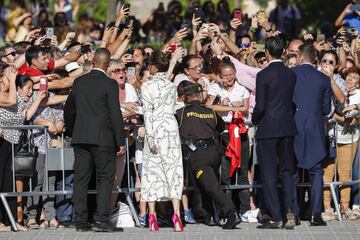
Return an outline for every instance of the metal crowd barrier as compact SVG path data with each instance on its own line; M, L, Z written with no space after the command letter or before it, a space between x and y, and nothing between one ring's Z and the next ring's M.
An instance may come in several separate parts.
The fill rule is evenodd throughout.
M73 190L65 190L65 171L69 170L73 170L74 154L71 147L65 147L63 134L62 137L62 146L58 149L49 149L46 144L45 171L44 177L45 185L45 191L37 192L32 192L32 183L30 178L30 192L16 192L15 181L15 174L13 171L13 192L0 192L0 197L7 213L13 229L17 231L16 223L13 217L6 199L6 197L25 196L61 195L66 195L73 194ZM126 139L126 150L127 180L128 188L114 189L112 193L124 193L137 226L141 225L140 224L132 199L130 195L132 193L140 191L140 189L131 186L130 161L128 139ZM337 171L337 159L335 165L335 179L331 182L325 183L324 186L329 186L331 191L333 201L340 221L342 220L340 210L339 203L335 188L337 186L348 186L356 184L360 184L360 180L343 182L337 181L336 175ZM48 171L62 171L62 190L48 192ZM235 180L235 184L228 186L220 186L226 190L244 189L257 188L261 188L262 184L254 184L242 185L238 184L238 171L236 171ZM28 125L24 126L20 125L18 126L13 126L9 127L5 126L0 126L3 129L15 129L19 130L26 129L29 131L34 129L43 130L45 135L45 141L47 144L47 128L42 126ZM253 141L253 168L256 162L256 141L253 139L248 139ZM297 187L307 187L311 186L310 182L297 183ZM14 145L12 144L12 163L14 168ZM87 194L95 194L97 190L89 190ZM194 188L185 186L185 190L193 190ZM356 155L352 152L351 157ZM251 126L251 123L245 122L250 126ZM221 168L219 170L221 173Z

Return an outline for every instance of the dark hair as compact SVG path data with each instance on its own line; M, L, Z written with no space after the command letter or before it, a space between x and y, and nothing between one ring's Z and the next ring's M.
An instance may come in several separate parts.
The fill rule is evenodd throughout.
M193 83L189 81L185 80L181 82L180 82L177 88L177 94L180 98L181 97L185 95L185 89L189 86L193 85Z
M25 53L29 46L31 46L31 42L27 41L20 41L22 42L18 42L13 45L14 50L20 55Z
M272 57L277 58L281 58L282 55L284 50L285 44L283 40L277 37L270 37L265 40L265 50L267 50Z
M29 48L25 53L25 58L28 65L30 66L32 65L32 61L33 59L37 59L39 56L39 54L44 52L44 48L43 48L40 46L33 46Z
M155 50L152 55L149 56L149 65L153 65L157 68L159 72L165 72L167 71L169 66L169 62L165 54L158 50Z
M255 59L258 60L264 57L265 57L265 52L261 51L259 52L257 52L254 56Z
M200 57L196 55L192 54L188 54L190 55L186 55L183 59L179 66L179 71L183 73L184 73L185 69L188 68L189 68L190 62L193 59L199 59Z
M317 51L314 46L310 43L305 43L299 46L299 54L310 60L312 64L316 59L317 55Z
M339 58L336 52L337 51L331 50L328 50L320 52L319 60L320 59L322 59L323 58L325 54L330 54L334 55L336 63L337 65L339 61Z
M360 75L360 70L356 67L355 66L348 69L345 69L345 71L341 72L341 76L344 80L347 76L348 75L352 73L355 73L359 75Z
M63 12L59 12L55 14L54 19L54 27L58 27L63 26L60 24L64 23L64 26L68 26L68 24L65 13Z
M230 68L229 67L234 69L235 70L236 70L235 66L232 61L228 58L223 58L219 64L218 69L218 73L220 73L222 69L226 68Z
M23 88L29 81L33 83L32 79L29 77L25 75L17 75L16 78L16 87L18 87Z
M69 50L74 47L80 45L81 45L81 43L77 41L72 41L68 46L66 49Z
M145 74L145 70L146 71L148 70L149 60L148 58L145 58L140 68L139 75L140 79L141 77L142 79Z

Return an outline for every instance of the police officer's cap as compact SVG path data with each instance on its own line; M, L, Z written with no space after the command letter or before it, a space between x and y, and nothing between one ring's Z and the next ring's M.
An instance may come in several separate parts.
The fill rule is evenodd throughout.
M194 83L192 84L185 87L184 87L183 91L184 89L184 94L185 96L189 96L199 93L201 93L203 90L201 85L196 83Z

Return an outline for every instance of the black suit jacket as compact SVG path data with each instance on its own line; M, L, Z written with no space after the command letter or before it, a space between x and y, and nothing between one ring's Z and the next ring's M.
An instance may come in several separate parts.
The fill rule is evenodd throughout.
M75 80L71 91L64 108L64 120L67 128L72 128L72 144L92 144L102 146L118 147L124 145L125 143L123 128L123 120L119 102L119 92L117 83L100 70L94 69L89 73L80 77Z
M294 110L293 97L296 80L296 76L294 72L288 68L281 62L274 62L269 64L269 66L258 73L256 80L256 103L252 117L252 122L257 125L256 138L258 139L273 138L291 136L295 136L297 132L294 115Z

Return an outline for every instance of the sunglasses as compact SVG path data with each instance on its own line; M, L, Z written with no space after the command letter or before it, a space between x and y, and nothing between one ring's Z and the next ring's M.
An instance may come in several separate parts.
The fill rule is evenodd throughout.
M239 48L249 48L251 45L251 43L246 43L244 44L240 43L239 46Z
M198 65L200 66L189 67L189 69L196 70L202 70L203 68L203 66L202 65Z
M333 65L335 62L332 60L327 59L323 59L322 58L321 63Z
M119 69L115 69L111 72L113 73L118 74L125 72L126 72L126 68L117 68Z
M16 51L13 51L5 55L3 56L5 57L11 55L14 57L17 55Z

